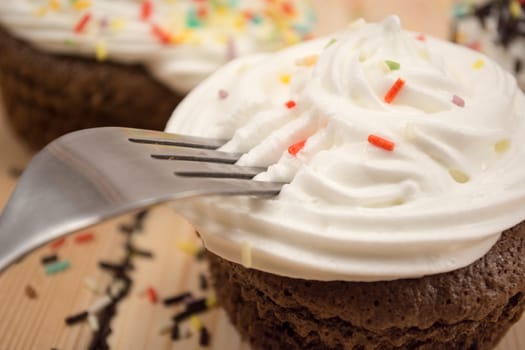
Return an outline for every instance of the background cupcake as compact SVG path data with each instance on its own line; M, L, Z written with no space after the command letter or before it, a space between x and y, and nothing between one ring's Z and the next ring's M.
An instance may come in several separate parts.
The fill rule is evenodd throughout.
M221 150L244 153L238 164L269 167L255 179L287 182L277 199L205 197L176 205L177 210L195 224L210 254L211 269L220 301L241 334L259 349L490 349L521 315L525 306L525 237L523 201L525 197L524 170L525 151L519 144L525 132L525 97L515 85L513 77L483 54L421 34L401 31L398 18L390 17L378 24L356 21L347 32L304 43L272 55L259 55L234 61L205 81L179 105L168 125L167 131L231 139Z
M34 147L41 147L57 136L81 128L109 125L159 129L163 127L173 109L182 97L203 78L225 62L237 56L255 52L273 50L309 38L315 18L308 1L160 1L146 0L142 1L122 0L111 1L10 0L0 2L0 81L9 118L16 131Z
M525 38L525 2L516 0L478 0L479 1L458 2L453 9L454 20L453 35L453 40L476 50L483 52L495 60L506 69L515 75L521 88L525 89Z

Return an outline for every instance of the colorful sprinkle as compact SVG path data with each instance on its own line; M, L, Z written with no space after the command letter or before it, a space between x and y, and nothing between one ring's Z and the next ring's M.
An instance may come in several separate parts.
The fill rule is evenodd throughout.
M114 18L110 23L111 28L115 31L119 31L123 29L125 27L126 23L123 19L118 18Z
M288 84L290 84L291 79L291 75L289 74L281 74L279 78L280 82L287 85Z
M464 107L465 105L465 100L460 97L456 95L454 95L451 102L460 107Z
M304 66L309 67L313 66L317 63L318 57L318 55L310 55L296 60L295 63L298 66Z
M44 265L55 262L58 260L58 256L55 254L51 254L53 255L50 255L42 257L41 262Z
M60 10L61 6L59 1L57 0L49 0L49 5L52 10L56 11Z
M476 60L473 64L473 68L477 70L478 70L484 67L485 63L486 62L482 59L480 59Z
M63 238L60 238L51 243L50 247L52 248L50 249L57 249L61 247L65 243L66 239L66 237L61 237Z
M241 262L244 267L249 268L252 266L252 249L250 244L247 240L242 242L241 251Z
M393 101L397 96L405 84L404 80L400 78L399 77L396 81L388 91L384 97L384 101L389 104L393 102Z
M146 0L142 2L140 13L140 18L145 21L146 21L151 17L153 10L153 5L151 1L150 0Z
M176 323L174 324L173 325L173 329L172 327L170 336L172 340L178 340L180 337L180 329L178 324Z
M510 147L510 141L506 139L504 139L495 143L494 148L495 152L499 154L501 154L507 151Z
M520 18L523 13L523 11L519 1L515 0L512 0L509 5L509 9L510 13L513 18Z
M75 10L84 10L90 7L91 7L91 1L89 0L78 0L76 1L75 1L73 6Z
M298 152L300 152L303 148L306 142L306 140L302 140L288 147L288 153L293 156L296 156Z
M85 243L93 240L94 239L94 235L93 232L86 232L84 233L78 234L74 239L75 243Z
M468 182L470 179L470 177L465 173L457 169L449 169L449 173L454 180L458 183L462 183L461 184Z
M152 24L151 27L152 33L161 43L166 45L170 43L171 42L171 38L170 34L156 24Z
M393 61L389 60L386 60L385 63L391 72L392 71L399 70L400 68L400 63Z
M229 94L226 90L222 89L221 88L218 92L218 95L219 99L223 100L227 98L228 98Z
M427 39L425 35L424 34L420 34L416 36L416 38L418 41L425 42Z
M331 38L327 44L326 44L324 48L325 48L325 49L329 47L337 42L337 39L333 38L332 39Z
M109 295L103 295L92 304L88 309L89 313L91 313L95 314L104 309L111 304L113 300L112 299Z
M29 284L25 286L24 291L26 296L30 299L36 299L38 296L36 290Z
M49 264L48 263L45 267L45 271L46 275L53 275L55 274L66 270L69 269L70 265L69 261L65 260L63 261L56 262Z
M178 304L182 302L188 298L192 296L193 295L189 292L185 292L171 297L166 298L163 300L163 304L166 306Z
M473 50L478 51L478 52L481 51L482 46L480 41L474 41L470 43L466 46Z
M199 331L202 327L202 323L201 318L196 315L194 315L190 317L190 322L192 327L195 331Z
M89 13L85 13L77 23L74 28L74 32L77 33L82 33L90 20L91 20L91 14Z
M230 36L227 41L226 48L226 58L228 61L231 60L235 59L237 56L237 52L236 43L234 38Z
M158 300L158 298L156 290L152 287L148 287L146 292L148 297L148 298L152 304L156 304Z
M289 16L293 16L295 14L295 10L292 3L286 1L282 3L281 8L283 12L284 13Z
M368 142L373 145L388 151L393 151L395 147L395 143L386 139L383 138L372 134L368 136Z
M295 107L296 107L296 102L292 100L290 100L285 103L286 108L291 109Z
M178 250L179 249L184 252L191 255L195 255L199 252L200 248L200 246L190 241L181 241L177 243Z
M105 61L107 58L108 53L107 52L107 47L105 41L101 40L100 40L96 43L95 48L96 59L99 61Z
M210 342L210 334L207 328L203 326L200 330L199 339L199 345L205 347L209 346Z

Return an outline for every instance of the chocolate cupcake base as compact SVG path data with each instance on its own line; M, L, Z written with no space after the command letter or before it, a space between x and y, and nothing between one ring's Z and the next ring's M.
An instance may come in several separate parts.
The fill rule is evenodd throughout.
M246 268L209 253L210 267L219 300L243 338L249 340L255 349L317 349L321 350L408 349L440 349L477 350L493 348L504 335L511 325L518 321L525 307L525 224L523 223L503 233L501 238L486 255L467 267L452 272L412 279L368 283L335 281L327 282L293 279Z
M175 107L184 96L176 93L151 77L142 66L135 65L131 66L107 62L99 62L93 59L52 54L37 49L25 42L15 38L0 26L0 84L7 113L7 118L15 131L34 149L41 148L54 139L66 133L80 129L105 126L123 126L158 130L162 130Z

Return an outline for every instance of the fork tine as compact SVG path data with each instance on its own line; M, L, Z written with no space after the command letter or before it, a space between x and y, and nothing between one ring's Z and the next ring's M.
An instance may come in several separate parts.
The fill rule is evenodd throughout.
M179 160L199 162L209 162L218 163L233 164L240 158L241 154L237 153L231 153L212 150L206 149L195 149L183 147L173 147L169 153L165 154L152 154L151 157L155 159L162 160Z
M205 138L199 137L176 134L167 134L162 132L148 131L144 131L142 132L136 132L136 136L129 137L128 140L135 143L149 144L169 146L188 147L206 149L216 149L225 144L227 140Z
M222 163L201 162L183 161L178 161L173 164L175 170L175 174L179 176L192 177L221 178L252 179L251 178L267 169L263 167L254 167L240 166Z

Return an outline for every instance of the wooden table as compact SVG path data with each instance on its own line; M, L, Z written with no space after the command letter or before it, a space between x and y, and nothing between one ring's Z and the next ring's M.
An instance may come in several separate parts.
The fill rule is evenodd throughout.
M135 219L130 214L104 223L89 230L94 236L93 240L79 244L74 240L78 233L68 236L63 245L54 250L48 245L41 247L0 275L0 350L33 349L85 349L92 343L93 331L86 321L69 327L63 322L66 317L84 310L101 297L86 286L87 277L102 291L112 282L111 274L99 268L99 261L117 262L121 259L128 236L119 229L120 224L130 224ZM134 255L132 259L134 268L129 274L133 282L129 294L118 303L115 316L111 322L112 333L106 338L112 349L163 349L184 350L200 348L197 333L189 321L185 323L181 332L181 339L172 342L169 334L159 335L159 329L176 313L180 311L181 306L166 307L161 303L152 303L146 291L148 287L154 288L160 299L186 291L192 291L195 298L211 296L213 292L209 289L203 290L200 284L201 274L207 275L206 263L197 259L180 246L195 246L198 242L192 227L165 205L152 209L145 221L143 230L133 235L133 244L141 249L153 252L153 259ZM441 19L450 1L433 1L434 8L426 1L374 2L341 1L339 10L324 6L325 2L317 2L325 32L337 29L348 17L363 16L371 18L378 18L391 11L392 3L402 6L397 9L408 19L411 29L430 32L438 36L446 36L446 26L434 11L441 11ZM6 126L0 100L0 209L16 183L15 172L26 165L32 155L19 143ZM203 314L201 321L211 333L210 349L221 350L227 349L250 350L249 345L243 343L219 307ZM525 348L525 320L522 319L509 333L500 345L497 350L521 350ZM68 270L50 276L46 275L40 258L56 253L60 259L69 261L71 265ZM429 12L423 21L414 22L411 14L418 9ZM28 285L37 294L33 299L27 292Z

